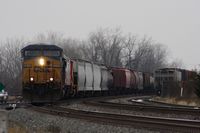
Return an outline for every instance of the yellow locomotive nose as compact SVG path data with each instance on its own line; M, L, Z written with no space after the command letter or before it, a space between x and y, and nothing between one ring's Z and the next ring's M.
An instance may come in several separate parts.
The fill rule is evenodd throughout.
M44 58L40 58L39 60L39 64L40 66L44 66L45 62Z

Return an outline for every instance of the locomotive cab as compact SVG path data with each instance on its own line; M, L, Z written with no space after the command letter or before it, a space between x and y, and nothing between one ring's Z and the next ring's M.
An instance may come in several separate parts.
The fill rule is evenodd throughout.
M64 68L63 70L65 63L63 56L63 52L61 48L57 46L53 45L39 44L33 44L27 46L23 48L21 52L22 58L22 89L23 97L25 101L34 102L52 102L57 100L61 98L62 92L62 87L64 82L63 80L64 72Z

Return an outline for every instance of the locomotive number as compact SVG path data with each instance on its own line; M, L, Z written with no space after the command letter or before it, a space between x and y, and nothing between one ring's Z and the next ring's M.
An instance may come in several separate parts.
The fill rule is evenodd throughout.
M34 70L34 72L49 72L51 71L47 68L35 67Z

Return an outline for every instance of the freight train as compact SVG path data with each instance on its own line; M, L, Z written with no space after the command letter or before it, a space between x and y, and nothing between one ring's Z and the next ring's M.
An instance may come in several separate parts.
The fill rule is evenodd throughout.
M63 52L63 49L55 45L41 44L31 44L21 49L22 61L22 92L24 100L30 102L53 102L65 97L69 97L93 95L113 94L138 93L145 91L153 90L154 82L153 76L151 74L147 73L138 72L130 69L113 67L107 67L107 66L80 59L75 59L66 57Z

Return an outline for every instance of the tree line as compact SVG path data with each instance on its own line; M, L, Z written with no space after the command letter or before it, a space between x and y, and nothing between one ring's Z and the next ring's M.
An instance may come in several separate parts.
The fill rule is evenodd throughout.
M8 39L4 41L0 42L0 80L6 87L6 88L11 94L20 93L21 83L21 55L20 50L25 46L31 43L46 43L55 44L59 46L64 49L64 54L69 57L85 59L91 61L103 64L107 66L120 67L124 67L140 71L153 73L156 69L164 67L171 66L172 64L168 63L168 58L169 54L168 50L166 46L160 43L156 42L151 38L146 36L142 37L137 36L130 33L125 35L120 29L112 29L106 28L104 29L99 29L90 33L86 39L84 40L69 38L65 37L64 34L60 33L53 32L41 33L35 36L32 40L20 39ZM173 64L178 65L175 61Z

